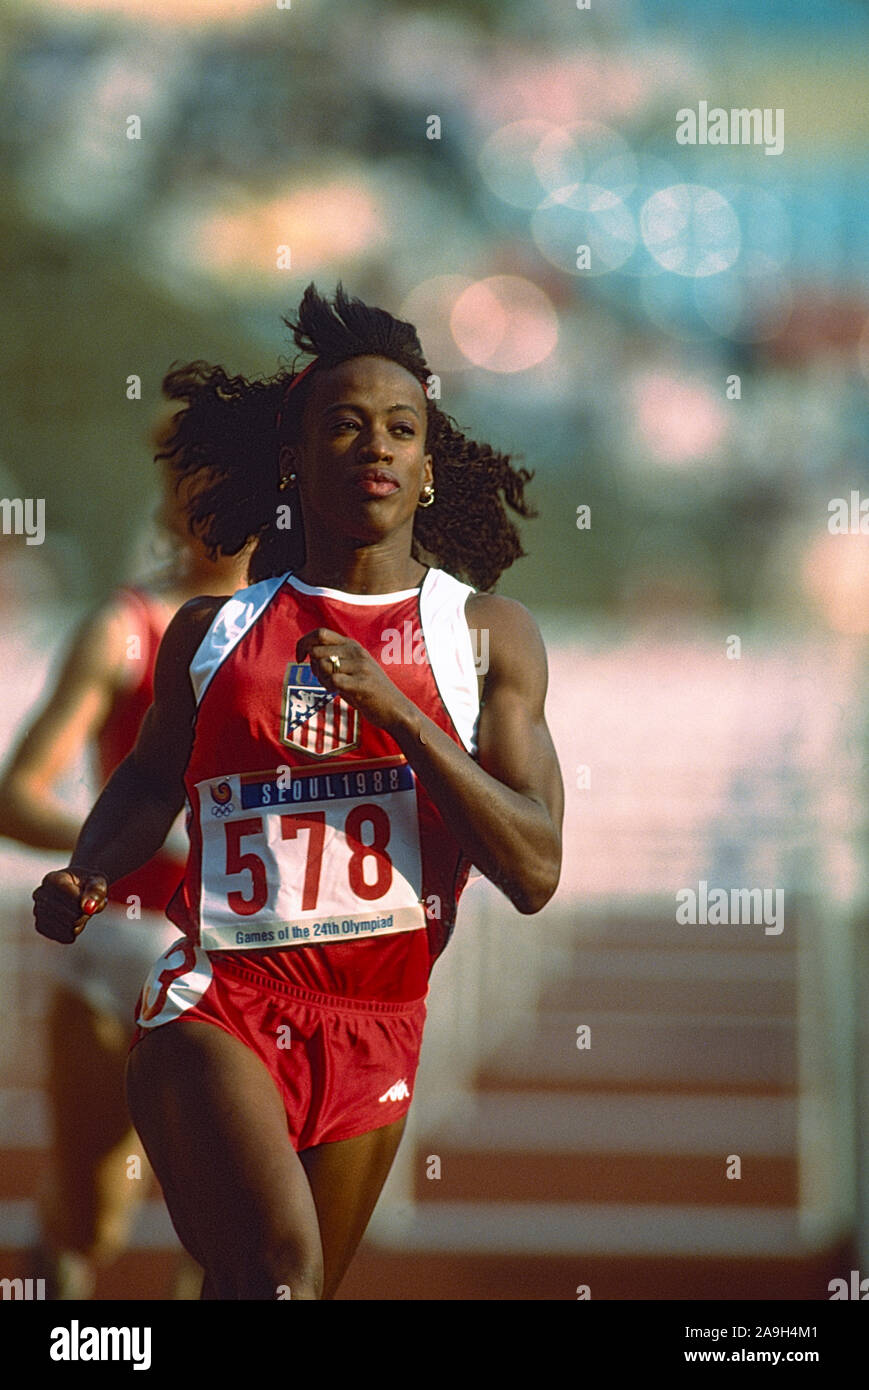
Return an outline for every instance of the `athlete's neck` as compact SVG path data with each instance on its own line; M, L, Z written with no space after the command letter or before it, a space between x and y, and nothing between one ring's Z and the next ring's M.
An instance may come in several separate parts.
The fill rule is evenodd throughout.
M380 547L372 546L354 551L347 555L316 556L308 559L296 573L298 578L312 587L329 588L347 593L364 594L393 593L419 587L428 568L406 554L400 556L379 552Z

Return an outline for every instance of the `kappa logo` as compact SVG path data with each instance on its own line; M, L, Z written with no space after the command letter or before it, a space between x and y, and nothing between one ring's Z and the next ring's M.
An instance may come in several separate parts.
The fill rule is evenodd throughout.
M410 1092L405 1079L401 1079L392 1085L379 1099L379 1103L392 1102L399 1101L410 1096Z
M359 742L359 721L357 711L343 700L325 689L318 681L308 663L289 663L285 677L281 719L281 738L284 743L314 758L328 758L357 747Z

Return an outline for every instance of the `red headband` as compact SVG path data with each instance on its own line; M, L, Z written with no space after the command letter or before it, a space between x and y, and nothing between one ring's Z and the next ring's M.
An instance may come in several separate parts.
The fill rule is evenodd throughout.
M318 364L320 359L315 357L302 371L293 376L286 388L283 395L281 405L276 414L275 429L279 433L284 407L289 395ZM425 374L414 372L424 391L428 389L428 373Z
M275 426L276 430L279 434L283 411L288 397L292 391L312 370L318 364L319 358L314 358L302 371L293 376L284 391L281 404L276 414L276 421Z

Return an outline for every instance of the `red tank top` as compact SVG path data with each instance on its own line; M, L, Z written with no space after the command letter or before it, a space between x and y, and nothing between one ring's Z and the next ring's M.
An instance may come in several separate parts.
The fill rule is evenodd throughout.
M429 569L420 588L387 595L355 595L307 585L289 574L241 590L221 608L189 667L197 702L194 742L185 775L191 848L184 880L167 911L171 919L205 950L240 952L251 970L335 996L399 1001L424 995L431 967L448 939L470 864L393 739L318 684L309 663L295 661L298 638L322 626L357 640L412 702L473 756L479 704L473 650L463 608L471 589L442 571Z
M98 770L103 784L134 746L143 718L153 699L153 678L157 654L169 617L166 609L145 591L126 586L117 595L127 604L130 624L129 663L138 677L131 685L118 693L107 717L96 737ZM177 887L183 873L184 860L164 848L146 864L111 885L108 896L111 902L126 904L129 895L137 895L143 910L163 911Z

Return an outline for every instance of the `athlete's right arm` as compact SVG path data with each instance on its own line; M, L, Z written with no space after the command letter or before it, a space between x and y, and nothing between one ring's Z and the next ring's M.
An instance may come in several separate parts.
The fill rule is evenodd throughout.
M198 646L225 598L195 598L180 609L167 628L158 654L154 679L154 700L143 721L135 747L111 776L80 832L69 867L47 875L33 896L37 932L60 942L71 943L87 923L88 917L105 906L107 886L146 863L161 847L185 799L183 777L191 751L196 707L188 669ZM82 905L90 899L87 914Z

